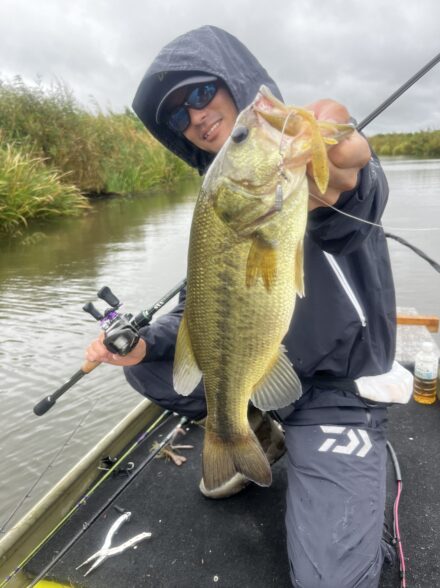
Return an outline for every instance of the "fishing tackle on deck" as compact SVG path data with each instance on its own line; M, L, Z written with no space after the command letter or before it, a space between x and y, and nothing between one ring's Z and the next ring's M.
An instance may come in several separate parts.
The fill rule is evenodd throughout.
M129 521L131 517L131 512L126 511L113 523L108 532L101 548L95 553L88 558L75 569L78 569L94 560L94 562L87 572L83 575L85 576L102 564L107 558L118 554L146 539L151 537L151 532L143 532L135 536L121 544L119 546L111 547L112 541L114 536L125 521Z

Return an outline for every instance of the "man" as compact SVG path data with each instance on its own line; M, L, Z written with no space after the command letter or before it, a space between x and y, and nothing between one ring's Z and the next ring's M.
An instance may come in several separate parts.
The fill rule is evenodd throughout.
M293 586L330 588L377 587L384 558L391 558L391 547L382 540L385 496L386 448L386 408L368 399L387 401L388 375L392 377L395 345L395 305L394 290L385 236L379 224L388 196L387 183L379 163L371 153L366 139L357 132L329 151L330 180L327 192L318 198L319 191L310 178L309 222L305 239L305 298L297 301L291 327L283 342L303 385L303 397L282 414L287 452L288 486L286 524L291 575ZM203 174L230 134L239 111L252 101L262 83L281 99L280 90L252 54L237 39L216 27L206 26L178 37L161 51L142 80L133 103L134 110L150 132L169 149ZM89 347L86 359L124 366L127 379L135 389L165 407L193 417L203 416L206 410L202 385L188 397L176 395L172 387L172 363L176 336L184 304L184 294L178 306L142 332L142 338L134 350L124 358L110 354L102 344L102 337ZM278 428L267 417L252 411L250 422L272 462L284 452ZM347 109L332 100L321 100L308 106L318 118L346 122L350 119ZM244 479L236 479L211 497L227 496L244 488ZM393 401L406 401L405 390L394 391Z

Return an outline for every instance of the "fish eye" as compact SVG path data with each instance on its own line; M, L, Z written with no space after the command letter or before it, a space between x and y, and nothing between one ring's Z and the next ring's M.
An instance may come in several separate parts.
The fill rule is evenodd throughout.
M231 138L233 142L237 144L241 143L246 140L249 134L249 129L242 125L240 125L234 129L231 135Z

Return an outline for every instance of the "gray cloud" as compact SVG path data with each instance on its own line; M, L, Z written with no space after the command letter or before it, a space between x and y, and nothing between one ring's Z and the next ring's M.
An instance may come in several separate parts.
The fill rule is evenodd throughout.
M224 28L241 39L254 53L280 85L287 102L302 105L322 97L332 97L344 103L358 120L362 119L421 67L440 51L439 35L440 5L436 0L422 0L416 3L405 0L281 0L272 3L243 0L219 3L206 0L77 0L73 3L60 0L2 0L0 7L0 74L4 77L20 75L28 82L40 75L47 84L56 79L64 81L84 105L92 105L91 96L103 108L120 110L129 105L145 70L162 46L181 33L204 24L213 24ZM369 133L440 128L439 98L440 64L367 128Z

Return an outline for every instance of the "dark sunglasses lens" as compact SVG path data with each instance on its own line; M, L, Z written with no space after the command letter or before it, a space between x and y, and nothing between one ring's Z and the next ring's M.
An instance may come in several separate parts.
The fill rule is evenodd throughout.
M211 82L197 87L192 90L187 98L186 103L189 107L197 109L202 109L211 101L214 96L216 92L216 84Z
M168 118L168 125L174 132L183 133L189 125L190 121L189 114L184 106L180 106L171 113Z
M176 108L169 114L167 123L170 129L175 132L182 133L187 129L190 123L190 117L187 108L202 109L209 104L215 95L217 90L217 86L215 82L211 82L195 87L189 94L184 104Z

